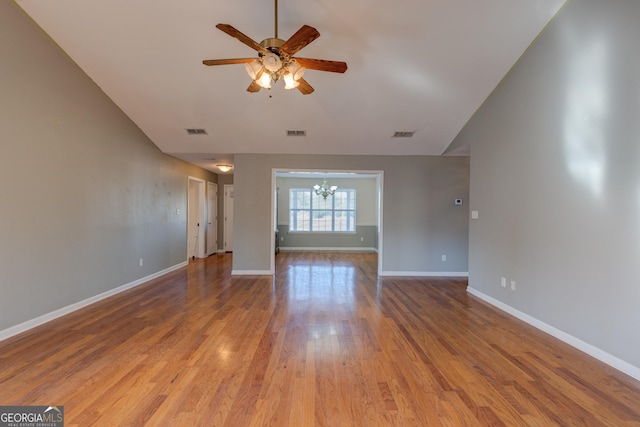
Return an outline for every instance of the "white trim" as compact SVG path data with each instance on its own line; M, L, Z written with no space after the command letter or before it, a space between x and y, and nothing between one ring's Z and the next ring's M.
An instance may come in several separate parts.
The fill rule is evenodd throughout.
M383 214L383 207L384 197L383 193L384 187L384 172L382 169L378 174L377 180L378 188L378 213L377 217L378 225L377 229L378 235L377 234L378 258L378 275L381 276L383 272Z
M265 270L232 270L231 273L232 276L247 275L273 275L274 273L273 271Z
M207 221L205 225L206 245L205 245L208 250L211 246L215 246L207 253L205 249L205 257L207 257L217 253L218 249L218 204L218 184L211 181L207 181L206 186L206 217ZM214 217L212 221L210 226L208 221L211 219L211 213L209 210L210 206L209 205L209 190L213 185L215 195L214 199L215 203L215 208ZM214 241L215 240L214 245L211 245L208 240L209 234L209 228L213 228L215 233Z
M370 247L280 247L280 251L333 251L366 252L378 252L376 248Z
M206 217L205 213L206 199L206 181L200 178L188 175L187 180L187 211L186 226L187 228L185 237L187 241L187 257L190 258L193 256L197 258L206 258L205 249L206 229L205 225ZM197 253L193 253L188 245L189 241L189 223L191 203L189 199L189 186L191 180L197 184L197 216L196 220L198 224L202 224L202 227L198 227L196 243L197 243Z
M269 244L270 255L269 266L271 270L271 274L275 274L275 254L276 242L276 233L278 225L278 220L276 213L278 208L277 204L280 196L279 193L279 189L276 184L276 174L275 169L272 168L271 175L271 181L270 185L271 191L270 223L271 230L270 235L270 246Z
M223 249L218 249L217 253L220 254L224 254L227 252Z
M384 271L379 274L381 276L414 277L468 277L470 273L466 272L449 272L411 271Z
M184 262L144 277L94 296L43 315L6 329L0 332L0 341L4 340L61 317L117 294L145 283L153 279L188 265L187 261Z
M599 360L608 365L640 381L640 368L630 364L596 347L539 320L508 305L469 286L466 291L493 306L515 317L544 332Z
M223 239L222 246L225 253L227 250L227 243L229 231L230 231L231 231L231 250L233 250L233 219L235 215L235 195L230 198L234 200L233 201L232 223L232 228L229 230L228 223L228 192L231 187L234 195L235 193L235 188L233 183L231 184L223 184Z
M276 190L276 178L278 173L301 172L316 174L320 173L324 176L330 176L332 173L341 174L371 175L371 177L376 177L378 195L377 199L378 243L378 248L376 251L378 254L378 275L382 275L382 270L384 253L383 248L383 205L384 199L383 195L384 181L384 170L326 170L298 168L272 168L271 175L271 186L272 192ZM275 271L275 252L273 249L275 246L275 232L270 232L272 236L270 240L271 242L269 250L271 252L270 261L271 270ZM273 218L275 210L274 204L274 197L271 197L271 227L275 227L275 219ZM330 250L353 250L350 248L332 249ZM363 250L363 248L358 248L355 250ZM280 247L281 251L284 248Z

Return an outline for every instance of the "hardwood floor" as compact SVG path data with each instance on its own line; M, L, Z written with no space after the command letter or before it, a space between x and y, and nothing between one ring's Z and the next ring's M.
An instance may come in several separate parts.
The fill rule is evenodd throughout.
M231 255L219 255L193 262L184 268L0 343L0 405L65 405L66 426L246 426L611 426L640 425L640 383L476 299L466 292L466 279L378 278L375 254L279 253L276 277L230 277Z

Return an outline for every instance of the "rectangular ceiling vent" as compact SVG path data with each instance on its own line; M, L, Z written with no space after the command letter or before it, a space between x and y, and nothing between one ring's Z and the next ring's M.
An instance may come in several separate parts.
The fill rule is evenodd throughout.
M188 135L207 135L207 133L205 129L197 128L186 128Z
M393 138L410 138L414 136L415 131L395 131Z
M306 130L287 130L287 136L291 136L302 137L306 136Z

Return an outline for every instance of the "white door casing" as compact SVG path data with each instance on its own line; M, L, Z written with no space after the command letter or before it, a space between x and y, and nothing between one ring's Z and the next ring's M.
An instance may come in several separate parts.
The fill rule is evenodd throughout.
M205 237L204 233L205 229L204 225L205 213L205 181L201 179L189 176L188 178L187 223L187 258L201 258L205 257Z
M234 205L233 207L234 195L234 186L226 184L224 186L224 248L225 252L233 252L233 213Z
M207 236L206 243L206 255L208 256L217 252L218 248L217 235L217 184L212 182L207 182L207 213L206 236Z

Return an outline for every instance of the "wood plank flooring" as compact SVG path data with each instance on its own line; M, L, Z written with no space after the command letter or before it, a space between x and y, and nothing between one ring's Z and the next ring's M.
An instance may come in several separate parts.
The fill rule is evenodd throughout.
M66 426L540 426L640 426L640 383L476 299L466 292L466 280L429 278L377 278L377 255L281 252L277 257L276 277L230 277L231 254L191 262L189 266L0 343L0 405L65 405Z

